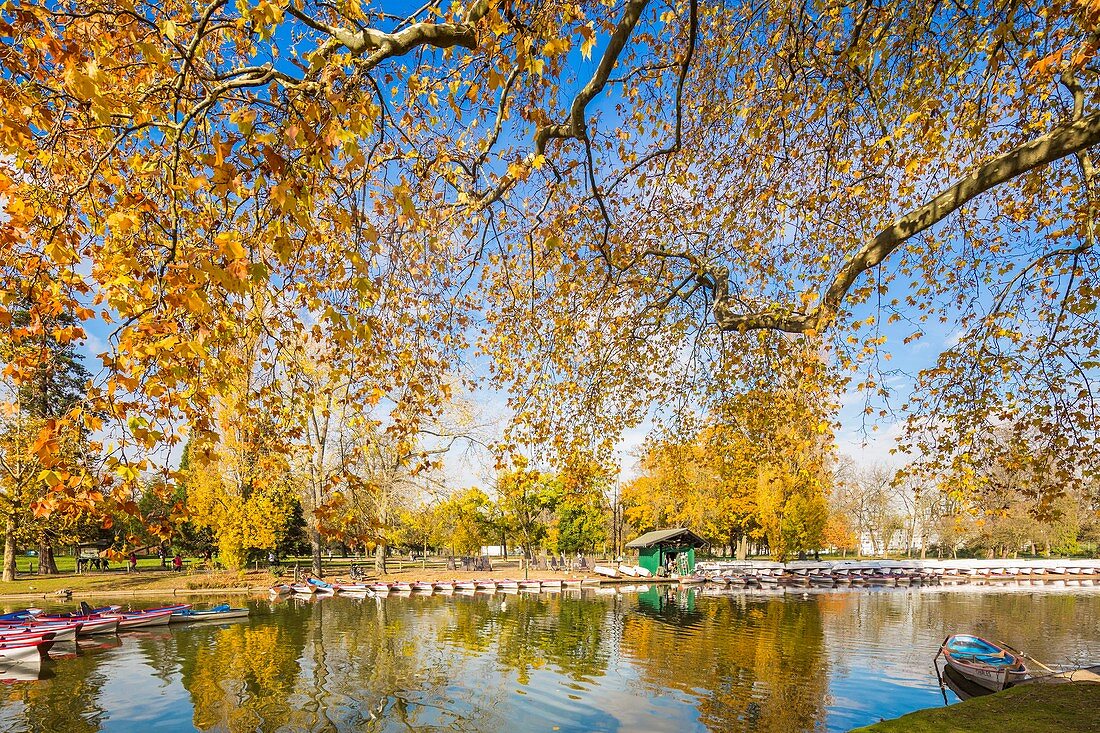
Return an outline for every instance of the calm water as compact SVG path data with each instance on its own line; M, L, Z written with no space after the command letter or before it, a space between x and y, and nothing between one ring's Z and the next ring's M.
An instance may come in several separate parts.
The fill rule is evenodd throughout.
M35 681L7 681L0 690L0 731L73 731L217 730L222 731L514 731L589 730L612 731L838 731L945 702L931 665L940 641L952 631L969 631L1001 639L1050 663L1100 662L1100 588L1013 587L959 590L947 588L717 593L661 587L639 592L419 596L356 600L333 597L316 602L249 600L254 616L242 622L128 633L58 647Z

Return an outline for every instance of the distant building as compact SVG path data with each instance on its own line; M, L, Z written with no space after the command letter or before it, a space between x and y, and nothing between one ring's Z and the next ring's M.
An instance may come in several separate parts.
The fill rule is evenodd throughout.
M707 542L687 528L675 528L654 531L644 534L626 544L627 548L639 550L638 564L647 569L655 575L667 573L670 566L673 573L684 575L693 573L695 569L695 549L707 546Z

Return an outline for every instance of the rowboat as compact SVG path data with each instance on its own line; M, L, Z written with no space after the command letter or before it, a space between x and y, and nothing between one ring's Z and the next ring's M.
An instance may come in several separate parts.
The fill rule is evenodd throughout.
M88 618L81 621L81 625L77 633L78 637L107 634L113 634L117 632L119 628L120 619L116 616L101 616Z
M640 566L635 566L636 575L640 577L652 577L652 572L648 569L644 567Z
M459 581L455 583L455 587L459 590L476 590L478 584L474 581Z
M54 643L53 638L26 641L0 642L0 658L11 661L26 660L45 657Z
M226 604L220 604L209 609L199 610L188 608L173 612L170 617L170 622L196 622L221 621L248 617L250 610L246 608L233 608Z
M130 612L123 612L116 614L119 618L118 631L153 626L167 625L174 613L190 608L190 604Z
M365 594L369 589L366 584L358 583L348 583L346 584L336 584L335 586L338 593L345 594Z
M495 580L489 579L475 581L475 588L478 590L496 590L497 584Z
M370 590L376 593L384 594L389 593L390 589L390 585L386 583L380 582L374 582L369 585Z
M637 572L633 566L624 564L618 565L618 572L625 576L630 577L637 577Z
M618 573L615 568L609 567L608 566L594 565L593 570L596 574L611 578L615 578L618 577Z
M407 582L403 581L399 581L392 584L391 583L390 590L394 592L410 592L412 589L411 585Z
M430 593L434 592L434 587L433 583L425 581L414 581L411 585L413 591Z
M967 679L992 691L1000 691L1027 678L1029 673L1022 658L1004 646L975 636L958 634L948 637L941 646L941 651L951 668Z
M287 595L294 593L293 588L287 584L276 584L270 588L269 592L274 595L278 596Z
M330 594L335 594L336 589L333 585L319 579L311 577L306 577L306 583L315 588L317 593L329 595Z
M584 583L583 579L575 578L569 578L562 581L563 586L568 587L575 588L580 586Z
M18 618L31 618L42 621L62 621L82 619L116 613L121 610L121 606L113 605L91 609L87 604L82 602L80 610L75 612L56 614L47 614L38 609L27 609L15 613Z
M497 582L497 588L505 590L518 590L519 586L519 581L506 579Z
M83 625L81 621L65 622L6 621L8 622L0 622L0 636L9 637L18 634L39 634L48 632L53 633L55 641L75 641L77 634Z
M521 589L532 590L536 591L541 590L541 582L538 580L522 580L518 582Z
M433 583L433 586L436 591L440 591L445 592L454 590L455 586L454 582L446 581L438 581Z
M701 575L691 575L679 578L679 583L682 585L692 585L705 583L707 579Z
M313 585L306 583L292 583L290 587L295 595L312 595L317 593L318 589Z
M559 589L563 586L563 581L559 579L545 579L540 581L541 588L546 589Z
M53 632L47 631L34 631L26 632L20 631L0 634L0 643L14 643L50 640L59 641Z

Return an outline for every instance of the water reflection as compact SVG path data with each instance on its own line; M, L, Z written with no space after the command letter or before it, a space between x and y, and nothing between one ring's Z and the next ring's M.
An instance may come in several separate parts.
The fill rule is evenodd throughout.
M155 630L55 647L53 658L34 670L1 670L0 731L179 729L231 731L551 730L695 730L776 732L841 730L943 702L931 662L946 634L964 630L1004 640L1049 662L1072 663L1100 660L1100 642L1089 635L1100 618L1100 591L1051 591L1046 587L967 591L913 590L705 592L655 585L633 593L577 591L549 594L459 594L313 601L252 601L253 616L238 623Z

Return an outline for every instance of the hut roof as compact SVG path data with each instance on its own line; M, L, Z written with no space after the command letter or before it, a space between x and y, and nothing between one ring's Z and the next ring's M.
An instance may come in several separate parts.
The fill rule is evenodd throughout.
M695 547L702 547L708 545L709 543L687 528L673 528L648 532L626 544L627 548L645 548L654 546L671 544L680 545L689 545Z

